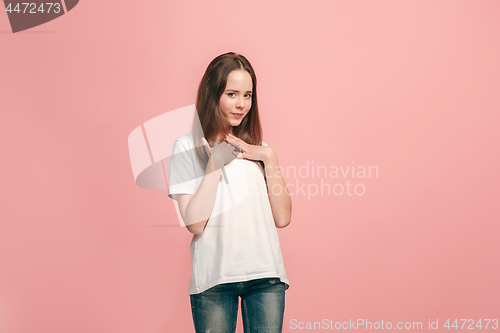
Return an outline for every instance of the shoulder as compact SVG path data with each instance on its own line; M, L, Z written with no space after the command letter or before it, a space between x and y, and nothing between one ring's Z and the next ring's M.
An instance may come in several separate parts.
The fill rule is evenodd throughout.
M193 135L194 134L190 133L188 134L187 134L177 138L174 142L173 145L174 148L179 148L184 150L191 149L194 147L194 142Z
M188 133L190 134L187 134L177 138L175 141L178 142L182 143L186 145L192 145L194 142L193 134L192 133Z

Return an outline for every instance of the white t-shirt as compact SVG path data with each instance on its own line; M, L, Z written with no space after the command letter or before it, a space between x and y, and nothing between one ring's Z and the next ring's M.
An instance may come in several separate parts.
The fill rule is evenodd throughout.
M242 158L241 152L238 157L223 167L227 178L223 176L219 182L214 207L205 229L201 235L194 235L190 245L193 270L189 288L189 294L197 294L221 283L239 282L262 278L279 277L285 284L285 290L290 288L285 269L278 235L272 213L263 171L256 163ZM177 139L173 145L170 165L168 194L171 199L174 194L195 194L205 173L195 154L193 136L189 134Z

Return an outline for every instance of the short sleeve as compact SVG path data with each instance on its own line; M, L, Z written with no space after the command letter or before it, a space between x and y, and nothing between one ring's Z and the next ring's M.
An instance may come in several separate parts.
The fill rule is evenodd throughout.
M172 155L170 160L170 164L168 184L168 196L173 199L172 194L190 194L194 195L199 185L200 177L202 177L196 167L195 152L193 149L189 149L184 142L180 140L176 140L173 145L172 150Z

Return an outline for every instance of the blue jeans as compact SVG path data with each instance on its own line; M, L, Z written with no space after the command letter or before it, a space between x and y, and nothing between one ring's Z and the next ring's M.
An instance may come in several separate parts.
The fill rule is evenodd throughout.
M278 278L263 278L248 281L220 284L198 294L190 295L193 320L196 333L234 333L236 329L239 298L241 296L243 326L245 333L281 333L282 329L285 303L285 284Z

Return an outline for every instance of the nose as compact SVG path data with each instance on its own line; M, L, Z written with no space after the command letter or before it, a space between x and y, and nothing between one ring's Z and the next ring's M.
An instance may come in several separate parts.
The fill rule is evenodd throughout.
M244 97L240 96L237 100L236 107L239 109L243 109L245 105L245 101Z

